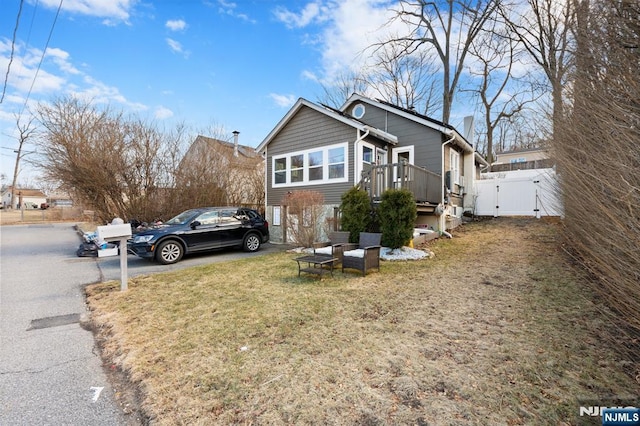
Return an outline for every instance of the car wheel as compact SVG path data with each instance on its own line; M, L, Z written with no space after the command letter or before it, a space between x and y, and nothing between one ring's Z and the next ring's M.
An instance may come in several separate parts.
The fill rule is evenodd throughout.
M164 264L170 264L178 262L182 257L184 253L183 248L181 244L174 240L168 240L159 244L156 250L156 258L159 263Z
M261 240L259 236L258 235L254 233L249 233L251 234L246 235L243 242L243 247L244 251L250 252L254 252L258 250L259 249L261 244Z

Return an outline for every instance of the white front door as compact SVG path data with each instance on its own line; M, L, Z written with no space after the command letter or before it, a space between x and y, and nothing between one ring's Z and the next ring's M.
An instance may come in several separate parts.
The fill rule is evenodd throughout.
M401 162L401 161L405 161L409 164L414 164L414 146L408 146L402 147L394 148L392 152L392 163L397 164ZM394 182L399 182L398 169L397 167L394 167ZM405 172L405 178L407 173Z

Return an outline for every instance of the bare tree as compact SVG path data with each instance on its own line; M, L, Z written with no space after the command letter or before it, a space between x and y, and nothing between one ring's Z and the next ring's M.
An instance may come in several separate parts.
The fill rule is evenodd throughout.
M30 154L23 151L25 143L27 143L32 137L36 131L34 123L35 118L31 115L26 123L21 123L21 116L16 116L16 126L19 132L18 141L18 147L15 151L16 155L16 160L13 175L11 189L11 196L10 207L17 206L15 195L20 163L24 156Z
M566 236L570 252L591 273L593 290L607 306L606 312L615 312L611 326L619 343L627 335L626 348L636 352L631 354L637 361L638 352L637 337L640 331L640 259L637 254L638 238L640 234L640 173L640 156L637 143L640 138L640 78L638 71L640 64L640 7L637 2L623 2L615 0L584 0L574 2L580 13L576 27L577 43L573 114L567 116L563 122L562 139L555 144L555 154L562 177L561 181L565 205Z
M421 49L434 50L436 55L439 59L442 73L442 122L449 123L453 100L458 88L460 77L464 69L469 50L485 24L493 15L499 5L499 0L449 0L438 2L423 0L409 0L401 2L389 24L400 23L406 25L409 29L409 33L404 36L396 36L377 44L378 49L388 44L399 44L403 47L399 55L409 55Z
M370 87L380 94L385 100L408 109L413 109L425 115L431 115L441 108L441 100L437 94L439 87L436 68L434 64L435 58L427 50L419 50L412 54L402 55L406 48L398 43L385 44L374 51L374 62L372 66L372 71L367 77Z
M285 204L287 207L287 234L290 235L294 243L304 247L313 247L313 242L318 241L319 237L327 229L323 229L323 210L324 198L323 194L315 191L302 190L289 193L285 198Z
M562 94L570 75L573 64L573 53L575 40L571 33L575 22L575 9L573 0L562 1L552 0L527 0L524 10L520 1L509 5L505 4L501 7L501 12L511 31L533 60L542 70L551 89L552 107L552 132L558 131L558 124L564 115L564 106L566 98Z
M367 93L369 86L369 84L364 74L353 72L345 72L338 75L329 83L322 83L323 94L318 97L318 101L323 104L336 108L341 107L348 98L354 93Z
M183 158L176 172L177 185L181 190L176 196L181 200L184 207L191 207L207 205L249 205L253 207L259 207L264 201L264 159L253 149L228 141L229 138L223 136L213 137L198 136L193 142Z
M486 158L490 165L494 160L494 138L498 129L502 126L502 131L506 130L504 125L508 123L524 110L528 104L536 101L542 93L535 94L535 86L527 83L521 84L522 80L513 76L513 69L517 57L516 52L517 42L508 35L496 20L490 20L492 26L480 35L477 43L471 46L469 53L475 59L474 64L469 71L473 79L479 79L479 85L469 90L479 97L482 109L484 134L480 143L486 150Z
M75 195L75 199L95 210L99 220L110 220L116 216L128 220L132 218L149 219L165 209L158 195L164 189L158 183L158 178L167 174L160 159L166 156L164 136L154 128L138 120L126 120L123 115L106 108L101 110L90 104L70 97L59 99L50 104L41 104L38 110L38 117L46 132L40 143L42 154L40 164L48 178L62 183L64 187Z

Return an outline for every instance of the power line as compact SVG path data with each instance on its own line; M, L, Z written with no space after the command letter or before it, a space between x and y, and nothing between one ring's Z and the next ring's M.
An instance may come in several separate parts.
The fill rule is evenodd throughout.
M15 46L19 24L21 14L24 1L25 0L21 0L20 3L19 10L17 16L13 34L10 57L5 77L2 94L0 98L0 104L4 99L8 83L8 79L10 71L11 65L12 64L15 50Z
M19 115L22 115L22 113L26 107L28 101L34 86L40 69L42 64L49 44L62 6L64 0L60 0L60 2L52 25L48 36L46 44L43 50L41 58L28 93L25 100L23 107Z

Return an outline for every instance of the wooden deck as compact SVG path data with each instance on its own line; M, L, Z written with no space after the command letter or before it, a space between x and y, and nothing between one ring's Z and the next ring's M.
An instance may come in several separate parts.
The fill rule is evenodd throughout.
M403 162L380 165L374 165L368 170L363 172L359 186L368 192L372 202L379 202L383 193L389 189L407 189L412 193L420 210L432 210L441 202L442 192L441 181L441 176L429 170Z

